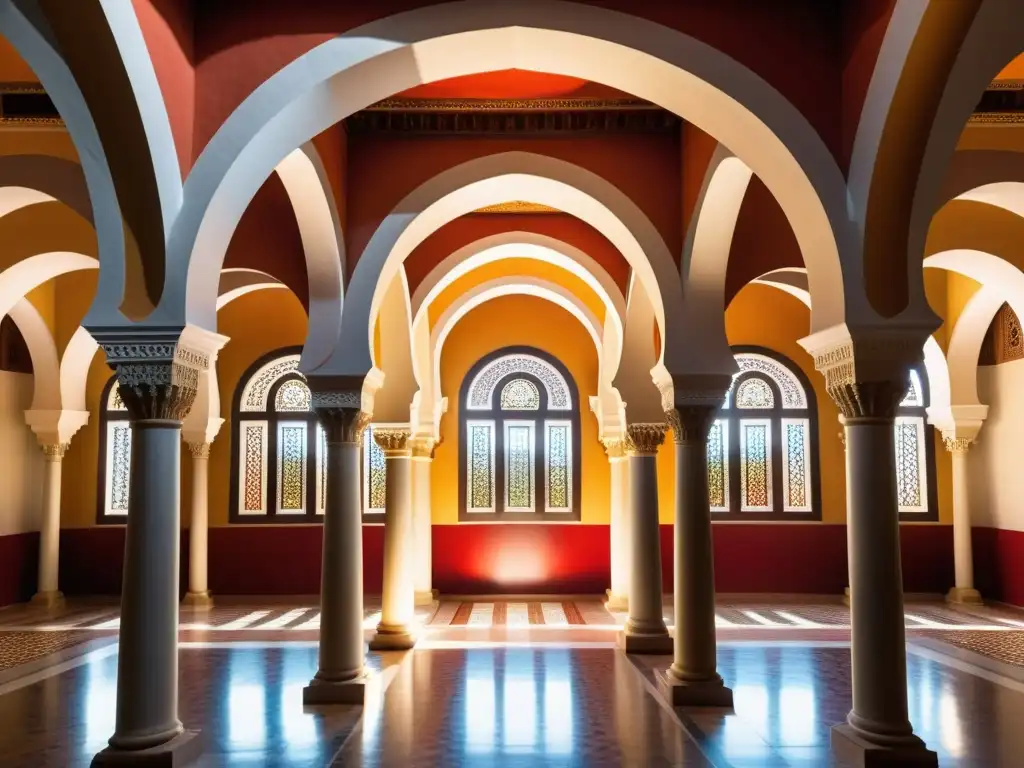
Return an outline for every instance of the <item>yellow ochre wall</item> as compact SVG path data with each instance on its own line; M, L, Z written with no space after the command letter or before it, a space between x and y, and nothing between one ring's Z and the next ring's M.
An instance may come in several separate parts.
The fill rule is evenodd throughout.
M588 398L598 391L598 358L593 342L581 324L565 310L543 299L525 296L506 296L488 302L467 313L448 336L441 358L441 377L442 395L448 397L448 412L442 417L440 427L443 441L436 449L432 469L432 519L434 524L454 524L458 522L458 444L459 392L465 375L479 359L500 348L516 345L532 346L547 352L562 362L573 376L579 393L581 434L581 522L587 524L609 524L609 463L598 439L598 422L589 407Z

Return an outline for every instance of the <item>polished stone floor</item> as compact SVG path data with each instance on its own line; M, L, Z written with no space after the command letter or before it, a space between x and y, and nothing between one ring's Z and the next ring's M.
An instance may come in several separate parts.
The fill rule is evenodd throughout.
M180 715L187 728L201 730L205 753L199 766L636 766L830 766L829 728L844 719L851 703L849 650L842 606L767 603L719 606L719 617L743 627L720 627L719 669L735 694L735 713L672 709L654 694L653 671L669 664L667 657L625 657L610 641L613 626L586 626L601 616L580 604L581 626L567 623L576 614L562 606L567 625L520 629L498 626L453 626L441 620L442 640L425 631L419 648L411 653L371 654L367 659L375 672L364 709L345 707L303 710L300 691L316 670L316 630L295 628L312 619L311 607L243 605L217 608L200 621L183 613L182 624L206 624L206 628L183 629L180 656ZM923 604L909 607L908 690L913 725L946 766L1024 766L1024 670L1012 653L1002 662L991 648L1024 643L1020 614L1000 609L963 612ZM113 731L116 682L116 610L95 604L43 615L26 608L0 612L0 640L57 650L55 654L0 672L0 767L85 767ZM88 639L78 647L58 639L69 632ZM477 609L477 613L513 617L506 608ZM455 630L483 633L475 640L451 633ZM432 614L421 616L425 630L433 629Z

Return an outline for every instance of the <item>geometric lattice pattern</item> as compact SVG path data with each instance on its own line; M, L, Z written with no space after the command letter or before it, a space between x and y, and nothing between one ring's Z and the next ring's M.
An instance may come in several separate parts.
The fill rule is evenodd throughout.
M770 424L765 421L742 420L740 424L741 436L741 498L743 510L766 510L771 508L770 471L771 473L769 452L770 440Z
M534 476L535 472L533 428L533 424L522 424L506 423L505 445L506 457L506 508L516 510L532 510L534 506Z
M288 355L268 362L254 374L250 378L244 387L240 403L240 411L263 412L268 410L267 398L270 390L274 383L283 376L293 372L298 368L299 355Z
M275 398L275 411L282 412L307 412L311 410L311 394L307 385L299 380L289 380L280 387Z
M554 424L548 423L547 428L546 459L547 469L547 505L549 510L568 510L571 506L570 500L571 490L571 464L569 439L570 429L569 424Z
M784 471L784 509L788 511L809 509L808 468L808 422L802 420L784 422L784 456L785 460Z
M265 436L265 427L261 424L242 424L244 451L243 512L261 512L265 510L265 486L264 469L266 448L264 444Z
M716 420L710 428L707 443L708 484L709 490L709 505L712 510L728 510L728 454L726 448L727 435L726 424L723 420Z
M782 393L782 408L787 409L807 409L808 401L803 386L793 373L777 361L767 356L754 353L742 353L735 355L735 359L740 369L740 373L753 372L761 373L771 379Z
M372 437L372 428L368 426L363 436L363 447L365 460L364 471L366 475L366 485L365 490L367 511L379 512L384 511L386 499L386 459L383 451Z
M540 406L540 396L539 391L534 383L526 379L514 379L504 386L500 396L500 406L502 410L538 410Z
M897 420L894 437L895 449L897 495L900 511L923 511L926 507L923 492L924 484L922 455L924 420L907 418Z
M767 382L763 378L755 377L744 380L737 389L735 397L736 407L742 409L770 409L774 407L775 401L773 393Z
M490 511L494 509L494 456L493 423L471 422L466 425L468 429L467 508L471 510L485 510Z
M560 373L548 362L532 355L520 353L513 353L493 360L477 373L469 387L467 407L470 410L490 410L493 405L493 391L499 381L514 373L526 373L541 381L546 391L549 409L560 410L568 410L573 406L568 385Z
M111 458L109 475L110 479L109 494L109 506L105 513L127 515L128 511L131 465L131 453L132 433L129 421L109 422L108 439L110 443Z
M302 423L279 424L278 454L279 458L278 489L278 510L282 512L302 512L305 508L306 468L307 447L306 442L306 425Z

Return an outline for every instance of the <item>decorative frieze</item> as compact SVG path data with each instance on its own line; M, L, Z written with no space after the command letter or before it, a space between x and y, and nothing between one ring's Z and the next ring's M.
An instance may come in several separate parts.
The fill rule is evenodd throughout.
M657 454L658 449L664 442L668 426L663 423L635 423L627 426L625 450L629 456L653 456Z
M411 448L410 444L411 430L403 427L375 427L372 431L372 436L387 458L407 457L411 455Z

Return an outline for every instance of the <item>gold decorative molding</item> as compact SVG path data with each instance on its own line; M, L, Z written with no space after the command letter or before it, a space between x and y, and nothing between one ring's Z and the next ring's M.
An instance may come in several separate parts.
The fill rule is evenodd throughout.
M188 442L187 444L194 460L209 460L211 443L203 442Z
M407 428L384 427L371 429L371 435L383 452L386 458L410 457L413 449L410 445L411 431Z
M946 449L951 453L966 453L975 440L963 437L944 437L943 442Z
M437 444L431 435L418 435L410 438L408 442L413 459L432 460L434 457L434 451Z
M627 426L625 450L629 456L655 456L659 448L665 441L668 425L663 423L636 423Z
M60 462L64 456L69 447L69 443L56 443L52 444L45 444L41 446L42 451L47 462Z
M560 209L537 203L526 201L516 200L483 207L471 212L475 214L539 214L564 213Z

